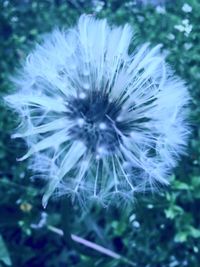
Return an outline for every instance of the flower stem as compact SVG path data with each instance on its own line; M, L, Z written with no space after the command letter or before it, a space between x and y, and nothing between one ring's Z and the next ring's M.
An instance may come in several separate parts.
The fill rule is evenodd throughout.
M99 258L102 253L106 256L113 258L122 263L124 263L130 266L135 266L135 264L128 259L113 251L97 244L88 240L71 233L71 222L73 218L73 209L72 205L71 200L66 197L62 199L62 208L61 212L62 216L62 230L53 226L49 225L48 224L48 229L53 232L61 236L63 236L67 246L71 249L74 249L80 253L87 256Z
M71 239L78 243L90 248L99 252L100 253L127 264L130 266L136 266L135 264L125 257L121 256L120 254L116 253L111 250L104 247L96 244L92 242L73 234L71 234ZM63 230L60 229L56 227L49 225L48 224L48 229L53 232L61 236L64 236Z

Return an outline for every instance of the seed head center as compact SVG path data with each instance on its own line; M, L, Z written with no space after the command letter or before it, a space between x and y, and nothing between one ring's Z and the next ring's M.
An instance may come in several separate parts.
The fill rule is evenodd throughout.
M74 123L70 130L70 134L73 139L82 141L91 152L97 154L103 153L110 154L116 151L119 146L120 138L117 127L119 126L117 120L121 110L121 106L115 102L109 101L109 95L106 93L98 91L85 91L78 94L78 97L71 97L68 101L68 110L67 115L69 119Z

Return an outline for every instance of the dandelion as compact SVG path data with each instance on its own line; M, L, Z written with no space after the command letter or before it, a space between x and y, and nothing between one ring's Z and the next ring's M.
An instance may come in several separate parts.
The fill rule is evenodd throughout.
M20 73L13 79L16 87L16 92L6 97L8 104L18 112L21 119L21 123L17 133L12 136L18 138L23 138L27 141L28 151L20 160L24 160L31 157L30 166L36 175L46 179L49 185L44 195L43 204L46 205L49 198L55 191L86 199L96 198L107 203L119 196L125 199L131 199L136 192L156 189L159 185L168 184L168 178L180 155L184 152L188 134L188 128L185 122L186 108L189 97L183 82L173 74L160 51L160 45L150 49L149 44L145 44L130 53L129 49L133 35L131 27L127 25L120 27L110 27L105 19L97 20L93 16L81 15L77 26L65 31L56 30L44 39L42 45L37 45L35 49L28 57Z

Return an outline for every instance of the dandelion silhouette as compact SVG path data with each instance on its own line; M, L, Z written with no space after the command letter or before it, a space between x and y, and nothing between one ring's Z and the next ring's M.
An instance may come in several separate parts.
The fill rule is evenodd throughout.
M119 195L126 199L132 199L135 193L145 190L155 190L159 184L168 184L168 178L180 155L184 152L188 134L188 127L185 121L186 115L186 106L190 98L182 80L175 77L160 51L160 45L150 49L149 44L144 44L131 53L128 52L133 35L131 27L127 24L123 27L110 27L105 19L101 20L96 19L92 16L82 15L79 20L77 26L65 31L56 30L44 38L44 42L36 47L34 51L29 55L20 73L13 79L16 86L16 92L6 97L7 103L19 113L21 121L20 127L14 137L24 138L27 142L29 150L21 159L33 158L31 167L37 176L38 173L48 181L48 186L42 203L46 205L50 196L54 193L60 191L72 196L76 195L86 200L94 197L107 203Z

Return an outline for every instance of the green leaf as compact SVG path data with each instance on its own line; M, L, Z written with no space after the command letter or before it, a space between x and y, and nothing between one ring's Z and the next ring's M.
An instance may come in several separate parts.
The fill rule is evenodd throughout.
M183 182L177 181L178 180L174 181L174 183L173 184L175 189L182 190L189 190L190 188L191 187L187 184Z
M0 236L0 261L1 261L8 266L11 266L12 265L8 250L7 249L7 248L1 235Z
M189 226L189 232L190 236L192 236L194 238L200 238L200 229L197 229L192 226Z
M165 214L168 219L174 219L176 216L181 215L184 213L184 210L180 207L176 205L172 205L167 209L165 210Z
M180 232L176 234L174 240L175 242L182 243L187 241L188 233L186 232Z

